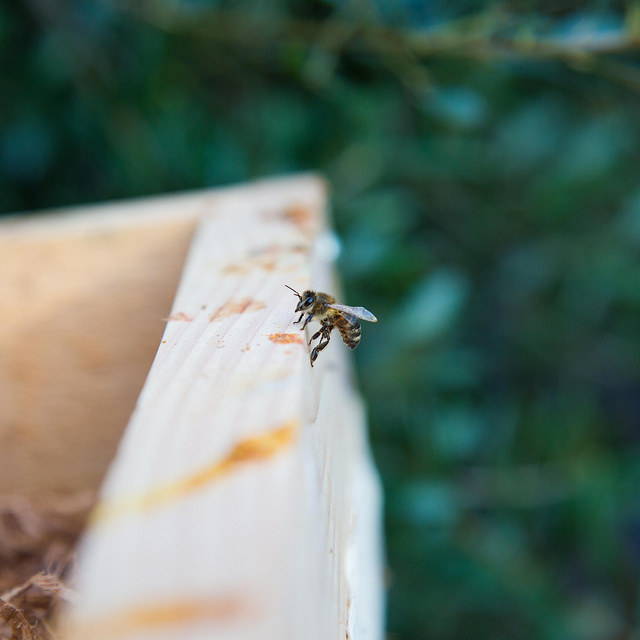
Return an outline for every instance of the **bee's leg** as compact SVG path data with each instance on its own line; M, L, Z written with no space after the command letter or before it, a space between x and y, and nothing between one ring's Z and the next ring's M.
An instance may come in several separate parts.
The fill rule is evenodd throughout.
M308 343L309 345L324 332L324 328L322 328L316 332L310 339Z
M320 351L324 349L328 344L330 340L330 336L332 327L323 327L319 333L322 332L323 334L321 339L317 346L313 349L310 355L310 361L312 368L314 362L317 358Z
M308 314L301 328L301 330L304 330L313 317L313 315L312 314Z
M301 314L298 319L299 320L293 321L293 324L295 324L299 323L302 319L302 318L304 315L304 313L301 313Z

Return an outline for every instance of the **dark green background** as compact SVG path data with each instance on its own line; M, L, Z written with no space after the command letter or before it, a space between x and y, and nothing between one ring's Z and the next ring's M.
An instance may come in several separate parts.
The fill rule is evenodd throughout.
M1 9L0 210L15 211L206 187L291 171L319 170L332 182L335 222L343 243L341 270L349 303L367 305L383 320L366 328L357 359L362 387L369 405L373 449L385 484L389 579L389 632L394 639L638 640L640 545L640 375L639 371L640 269L640 58L625 38L638 36L639 7L597 2L485 4L481 2L214 2L5 2ZM585 44L605 43L604 53L584 54Z

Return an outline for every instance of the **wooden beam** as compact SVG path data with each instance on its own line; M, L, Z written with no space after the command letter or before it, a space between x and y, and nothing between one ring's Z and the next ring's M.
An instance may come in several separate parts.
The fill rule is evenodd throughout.
M347 350L336 337L311 369L306 341L294 321L295 297L282 285L335 291L331 268L337 243L326 226L324 185L315 178L302 178L219 194L212 209L202 216L158 351L113 465L82 547L75 579L79 597L62 621L63 638L103 640L130 638L257 640L290 638L376 640L382 635L381 561L379 537L379 491L367 449L362 408L352 382Z
M138 396L161 337L196 221L212 197L211 192L91 207L4 219L0 224L0 430L3 463L0 467L0 494L18 494L40 498L43 492L55 493L98 488Z

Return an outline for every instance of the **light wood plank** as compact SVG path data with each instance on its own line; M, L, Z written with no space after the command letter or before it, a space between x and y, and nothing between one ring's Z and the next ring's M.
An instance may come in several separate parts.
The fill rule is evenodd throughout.
M362 407L352 384L348 353L336 336L311 369L306 342L293 322L295 298L283 285L335 290L331 272L336 242L326 227L324 186L316 179L299 179L287 184L222 194L213 210L201 220L160 347L103 490L102 498L82 547L76 579L79 600L66 616L64 638L120 638L257 640L289 638L375 640L381 637L381 563L379 537L379 490L366 445Z

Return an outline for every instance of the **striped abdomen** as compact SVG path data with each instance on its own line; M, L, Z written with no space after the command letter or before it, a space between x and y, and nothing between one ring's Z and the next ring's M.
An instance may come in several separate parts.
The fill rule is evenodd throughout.
M347 318L341 315L336 318L335 325L338 329L345 344L351 349L355 349L359 344L361 337L361 327L359 322L354 318Z

